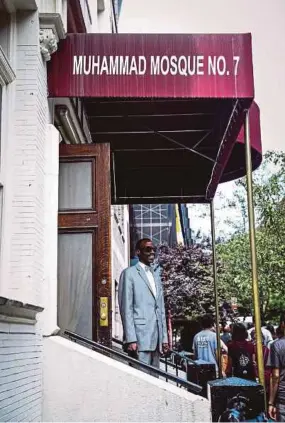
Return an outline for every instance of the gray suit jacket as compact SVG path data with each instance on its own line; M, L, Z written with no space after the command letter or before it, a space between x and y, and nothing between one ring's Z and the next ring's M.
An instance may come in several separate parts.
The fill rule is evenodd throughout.
M124 332L124 343L138 342L138 351L154 351L159 344L160 350L162 343L168 343L163 290L160 276L158 271L153 272L156 286L156 298L154 295L150 286L146 273L138 262L135 266L129 267L122 272L119 285L119 302L120 310Z

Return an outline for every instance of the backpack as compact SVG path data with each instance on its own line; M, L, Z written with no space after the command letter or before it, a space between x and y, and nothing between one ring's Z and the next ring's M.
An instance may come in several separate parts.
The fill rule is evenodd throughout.
M254 366L251 354L244 348L242 347L238 347L232 351L232 360L233 372L233 376L245 379L255 380L255 375Z

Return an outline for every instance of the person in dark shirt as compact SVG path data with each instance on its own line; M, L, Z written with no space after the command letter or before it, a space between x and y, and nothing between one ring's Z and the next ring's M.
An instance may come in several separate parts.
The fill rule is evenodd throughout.
M245 327L242 323L238 323L233 326L232 337L232 341L228 345L228 363L226 373L228 377L233 376L251 380L255 380L255 371L254 366L255 356L254 345L250 342L246 340L248 336L247 331Z
M271 333L273 340L269 342L272 343L277 337L277 335L274 327L270 322L268 325L267 323L266 329Z
M280 323L280 328L282 332L282 336L271 345L271 355L272 377L271 387L270 392L268 412L270 417L275 420L279 422L285 422L285 312L281 314Z

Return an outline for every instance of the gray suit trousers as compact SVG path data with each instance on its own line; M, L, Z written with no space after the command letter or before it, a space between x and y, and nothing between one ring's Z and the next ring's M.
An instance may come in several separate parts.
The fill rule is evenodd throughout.
M138 354L138 359L146 364L150 365L154 367L159 368L160 366L160 354L157 348L155 351L139 351Z

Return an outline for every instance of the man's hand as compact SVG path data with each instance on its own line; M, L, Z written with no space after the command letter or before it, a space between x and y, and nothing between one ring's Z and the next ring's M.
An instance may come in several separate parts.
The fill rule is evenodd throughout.
M168 343L163 343L162 346L162 350L163 354L165 354L169 351L169 347Z
M268 413L271 419L276 420L276 411L277 411L275 406L271 405L269 405L268 409Z
M130 351L137 351L138 347L137 343L131 343L129 344L128 345L127 350Z

